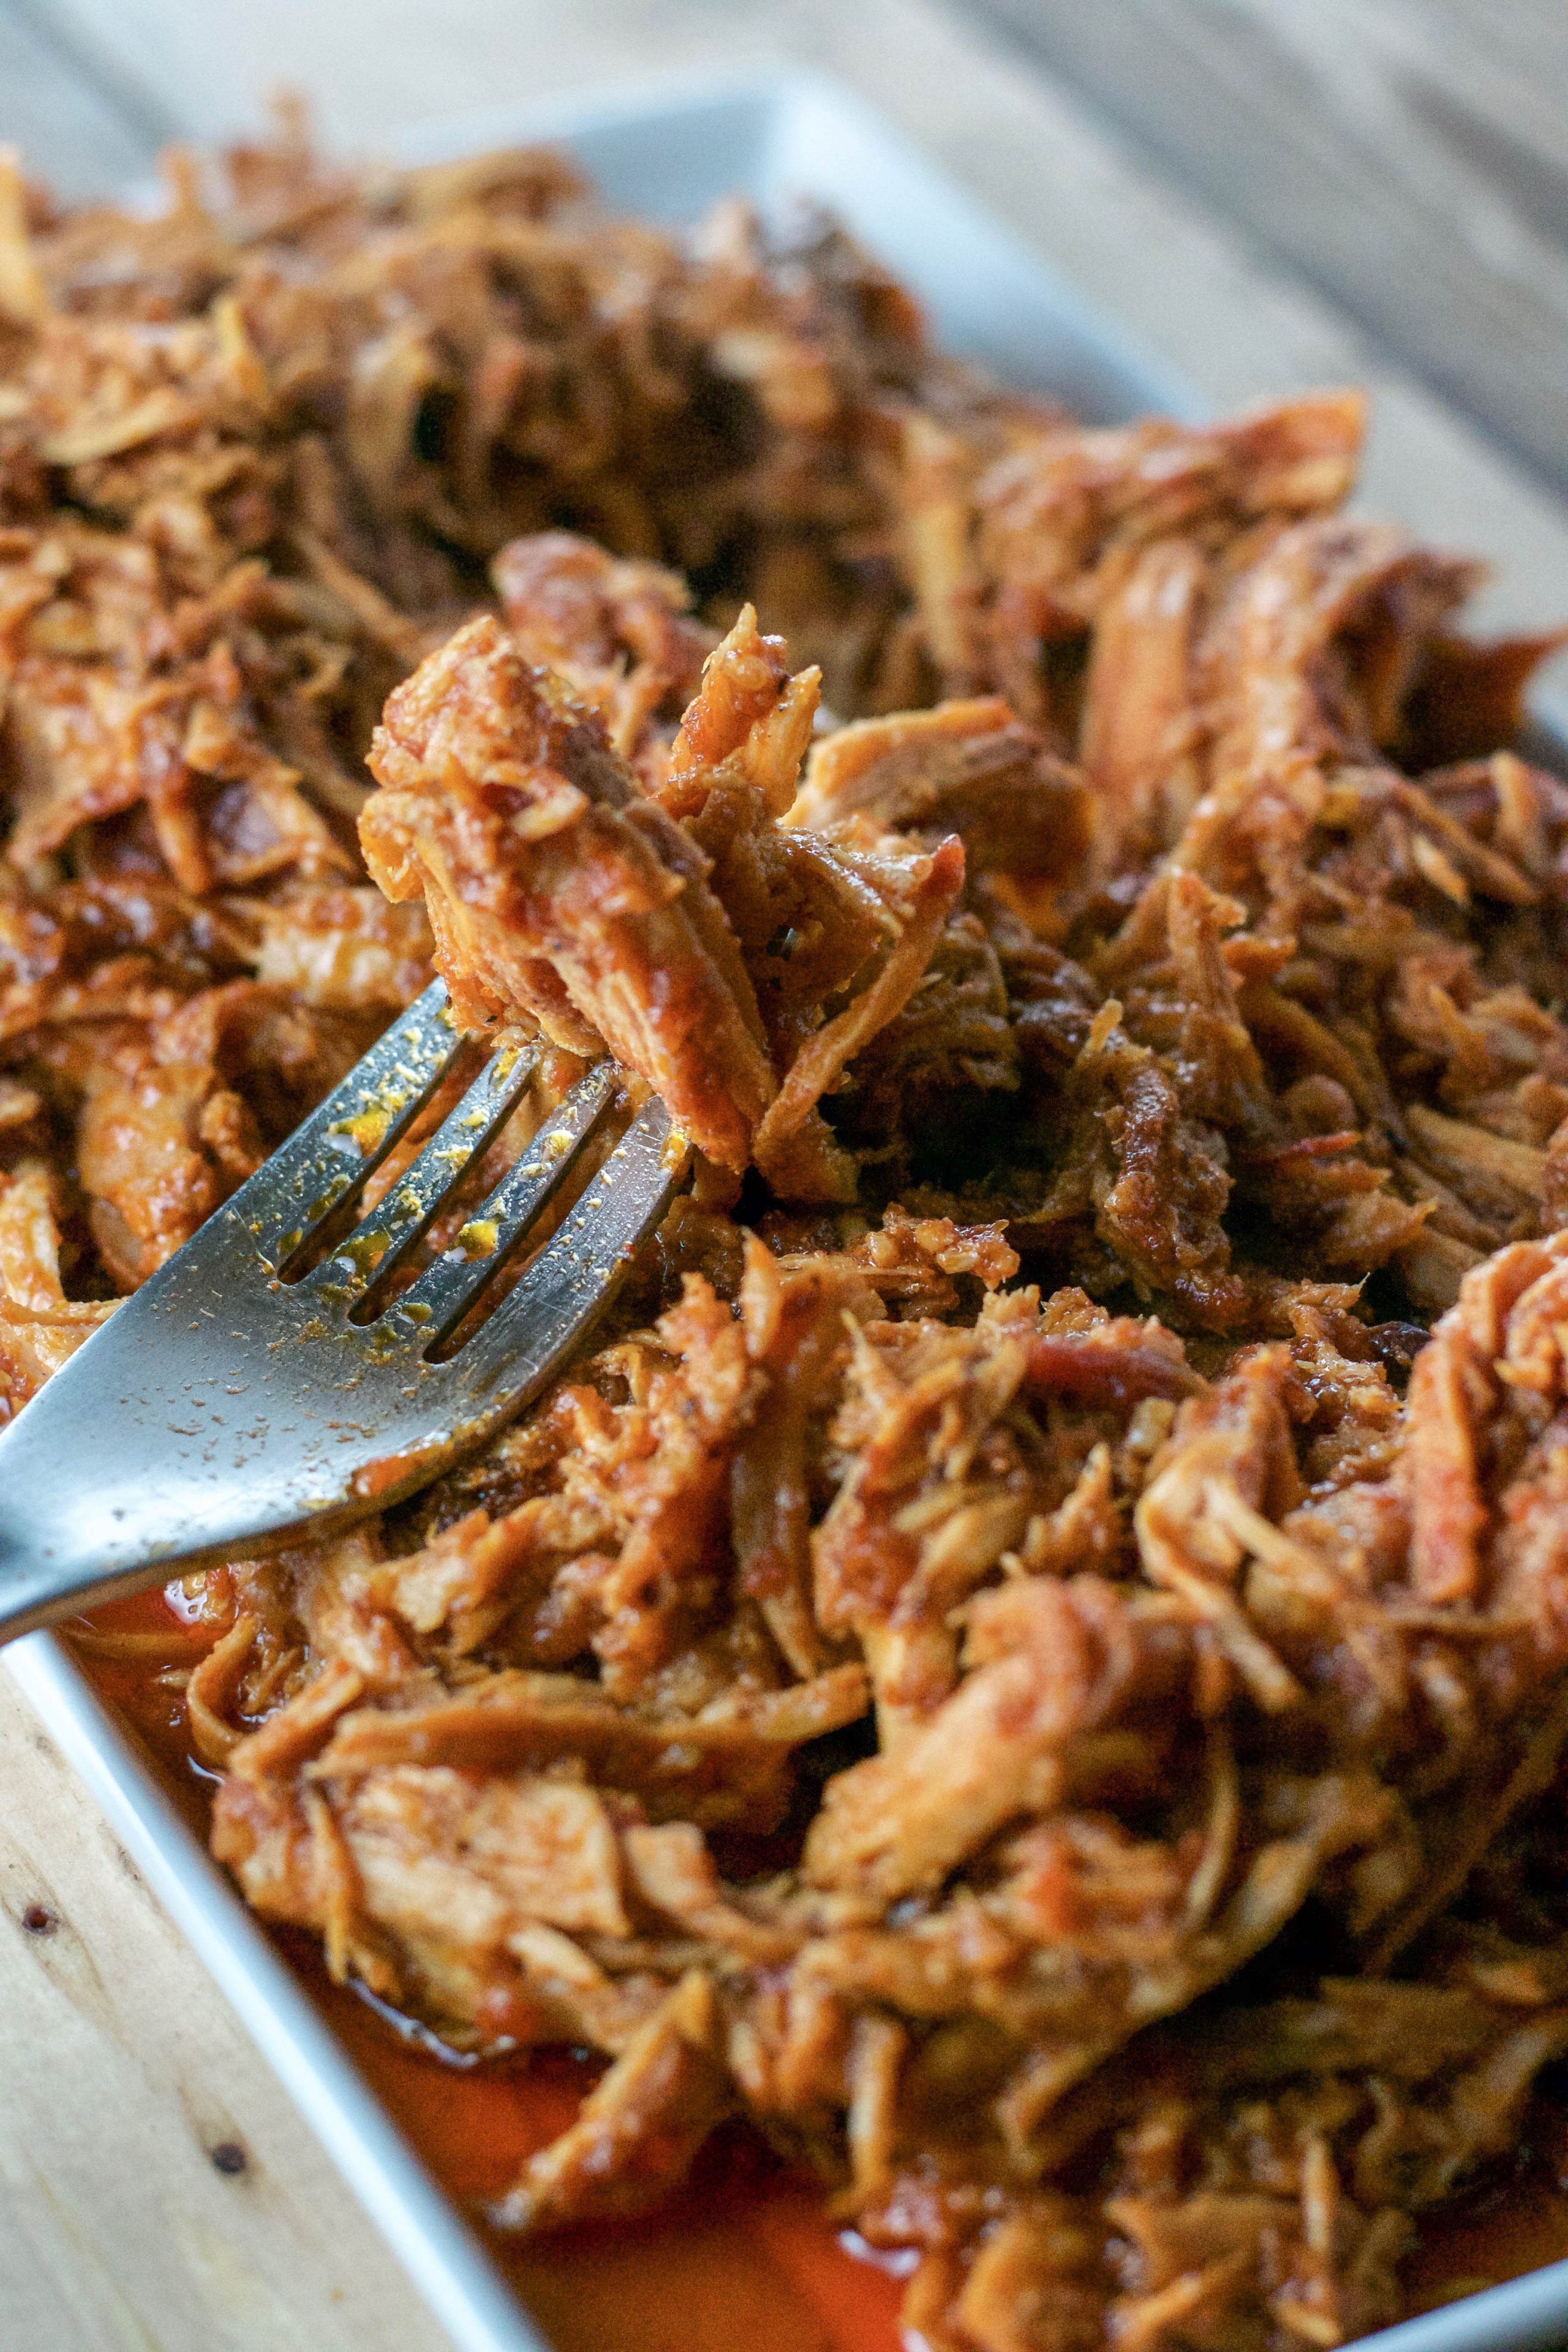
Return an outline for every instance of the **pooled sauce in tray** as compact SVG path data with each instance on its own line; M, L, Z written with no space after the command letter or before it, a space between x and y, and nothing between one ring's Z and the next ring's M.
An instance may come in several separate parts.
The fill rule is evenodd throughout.
M899 2281L842 2247L814 2182L793 2177L743 2126L722 2129L701 2154L685 2189L670 2208L636 2222L580 2224L549 2240L522 2242L483 2231L493 2256L562 2352L898 2352ZM602 2069L583 2067L568 2053L540 2053L519 2062L452 2068L399 2034L351 1991L330 1984L313 1945L290 1937L284 1948L346 2044L441 2184L462 2204L504 2193L526 2158L570 2123L578 2099Z
M790 2173L743 2125L721 2130L703 2151L682 2194L668 2208L638 2221L579 2225L543 2242L519 2242L481 2225L479 2234L560 2352L900 2352L900 2263L853 2251L853 2233L837 2230L813 2181ZM274 1930L274 1941L430 2171L468 2216L510 2186L525 2158L563 2129L603 2068L569 2053L543 2052L510 2061L453 2062L389 2011L329 1978L314 1938ZM1496 2169L1425 2225L1406 2271L1415 2308L1430 2307L1568 2256L1568 2107L1539 2098L1514 2166ZM204 1832L212 1778L189 1755L179 1692L159 1685L142 1656L81 1659L97 1691L140 1738L195 1829ZM161 1591L96 1612L92 1626L169 1640L173 1661L184 1629Z

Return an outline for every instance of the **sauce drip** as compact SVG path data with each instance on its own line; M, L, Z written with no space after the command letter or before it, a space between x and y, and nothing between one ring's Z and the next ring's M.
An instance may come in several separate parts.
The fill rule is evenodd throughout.
M900 2352L899 2263L858 2257L826 2211L817 2184L789 2172L743 2125L721 2129L700 2155L683 2197L642 2221L581 2225L540 2242L519 2242L478 2225L491 2254L558 2352ZM283 1930L274 1939L434 2177L468 2215L509 2187L524 2159L567 2126L600 2069L564 2053L545 2052L498 2062L453 2062L378 2003L331 1980L312 1938ZM1516 2163L1426 2221L1406 2273L1414 2309L1425 2309L1568 2256L1568 2105L1540 2098ZM94 1686L140 1739L197 1833L205 1836L214 1777L190 1757L181 1690L159 1678L159 1667L194 1664L207 1642L156 1591L101 1608L88 1622L95 1633L160 1638L131 1655L81 1658Z

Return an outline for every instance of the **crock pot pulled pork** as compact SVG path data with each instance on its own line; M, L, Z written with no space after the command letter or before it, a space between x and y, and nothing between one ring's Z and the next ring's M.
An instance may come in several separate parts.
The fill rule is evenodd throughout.
M1515 751L1520 688L1549 640L1477 646L1454 623L1473 571L1343 514L1363 421L1352 394L1293 401L1228 425L1086 430L932 358L909 299L827 227L777 253L737 208L686 245L598 215L566 166L539 153L357 178L321 164L289 127L277 146L172 165L172 207L150 222L0 190L0 633L9 828L0 881L0 1388L13 1411L233 1187L439 964L466 1023L545 1034L535 1090L486 1160L493 1182L592 1055L664 1094L704 1157L590 1352L479 1459L347 1538L186 1579L180 1656L150 1654L218 1786L212 1838L258 1911L317 1933L330 1962L468 2052L584 2044L606 2066L574 2126L526 2166L493 2218L519 2231L657 2203L717 2122L740 2113L805 2166L870 2245L912 2252L904 2318L934 2352L1265 2352L1339 2343L1400 2314L1417 2220L1517 2143L1537 2074L1568 2047L1563 1749L1568 1735L1568 1036L1560 1022L1568 788Z

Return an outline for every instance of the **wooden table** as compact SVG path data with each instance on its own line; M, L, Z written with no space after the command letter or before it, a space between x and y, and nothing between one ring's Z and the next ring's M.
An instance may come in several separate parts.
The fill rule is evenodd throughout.
M1500 625L1560 618L1568 601L1568 11L1550 0L0 0L0 133L68 195L89 194L145 172L163 139L231 131L280 79L309 91L333 142L363 148L392 125L595 83L792 58L839 75L882 108L1221 405L1312 383L1366 381L1378 397L1363 502L1501 568L1484 616ZM442 2338L230 2015L2 1676L0 1685L0 2347L22 2352L440 2352Z

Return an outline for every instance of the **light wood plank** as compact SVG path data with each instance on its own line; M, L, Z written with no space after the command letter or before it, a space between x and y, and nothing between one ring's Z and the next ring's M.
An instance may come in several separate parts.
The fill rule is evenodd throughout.
M979 0L979 14L1010 28L1025 54L1079 89L1189 188L1214 203L1328 294L1394 354L1560 484L1568 484L1568 16L1558 0Z
M0 1679L0 2344L13 2352L441 2352L447 2342L219 1995L4 1674ZM215 2147L243 2150L243 2170L224 2172L211 2160Z

